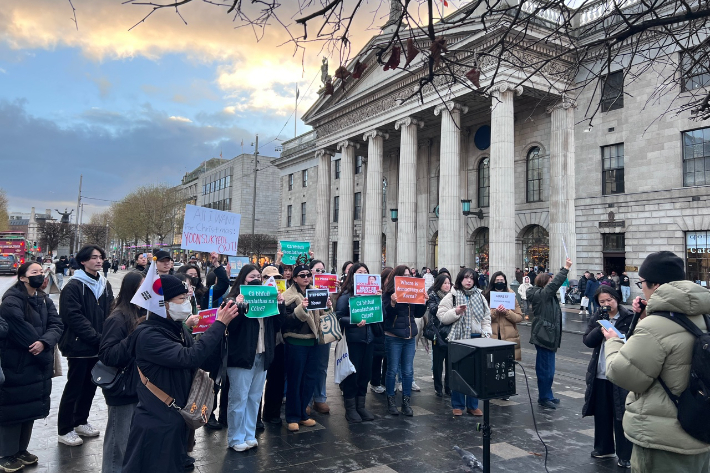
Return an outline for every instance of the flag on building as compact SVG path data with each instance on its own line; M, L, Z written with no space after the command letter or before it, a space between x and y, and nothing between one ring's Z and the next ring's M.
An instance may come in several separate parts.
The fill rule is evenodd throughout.
M137 292L131 300L131 303L143 308L164 318L167 318L161 281L156 269L155 261L150 261L150 265L147 271L147 275Z

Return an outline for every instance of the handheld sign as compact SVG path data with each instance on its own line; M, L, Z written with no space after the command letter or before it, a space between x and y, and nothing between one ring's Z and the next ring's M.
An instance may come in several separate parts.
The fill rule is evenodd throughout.
M425 304L425 280L422 278L407 277L401 276L395 276L395 291L398 303Z
M337 293L337 288L336 284L337 282L337 275L333 274L322 274L314 273L313 277L314 279L313 284L315 288L328 290L329 293Z
M203 333L215 322L217 314L218 308L213 308L215 309L210 309L199 311L198 314L200 318L197 325L193 328L192 333L194 334Z
M490 307L494 309L498 307L499 305L503 305L505 309L511 310L515 310L515 293L506 292L490 291Z
M367 324L381 322L383 321L382 304L382 300L381 296L363 296L361 297L352 297L349 299L350 319L350 324L357 324L364 320Z
M376 295L381 289L380 275L368 274L354 274L354 282L355 290L354 294L357 296L366 295Z
M305 254L307 257L310 249L310 242L280 241L281 252L283 252L282 263L286 265L292 265L296 264L296 258L301 255Z
M209 253L214 252L226 255L237 255L237 250L241 215L233 213L186 204L183 226L181 248L187 250L191 250Z
M327 305L329 294L327 290L323 289L306 289L306 297L308 300L308 311L321 309L323 310L327 309Z
M279 313L277 301L277 288L268 286L259 286L241 285L240 292L244 297L244 301L250 304L249 311L245 316L249 318L261 318L276 315Z
M234 279L237 277L243 266L250 263L249 257L229 256L228 261L227 269L230 279Z

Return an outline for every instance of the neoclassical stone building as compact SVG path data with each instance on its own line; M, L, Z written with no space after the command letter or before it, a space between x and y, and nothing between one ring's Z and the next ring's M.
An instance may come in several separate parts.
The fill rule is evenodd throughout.
M596 116L593 128L582 122L588 104L601 99L589 88L574 99L550 93L545 74L566 64L554 61L521 85L516 71L498 73L491 98L485 99L462 86L453 86L444 98L427 89L422 100L400 101L413 93L422 74L384 71L371 52L358 58L368 66L361 79L345 89L336 86L333 96L322 95L302 118L314 130L284 143L282 155L275 163L281 173L282 195L280 238L312 241L317 256L339 269L346 260L363 260L374 273L382 264L445 267L455 273L460 265L503 270L510 279L516 267L538 265L555 270L564 264L565 252L575 261L572 272L576 276L584 270L626 271L635 280L637 268L649 252L666 249L686 257L689 278L710 284L710 208L710 121L697 122L688 115L664 115L670 98L647 103L658 79L650 72L628 84L615 83L624 90ZM474 48L491 40L474 32L460 31L446 39L451 52L461 45ZM482 65L481 83L485 83L494 64ZM470 212L464 216L461 201L470 201ZM600 80L619 80L620 74L614 73ZM553 55L540 45L539 55ZM392 220L391 209L397 209L397 222Z

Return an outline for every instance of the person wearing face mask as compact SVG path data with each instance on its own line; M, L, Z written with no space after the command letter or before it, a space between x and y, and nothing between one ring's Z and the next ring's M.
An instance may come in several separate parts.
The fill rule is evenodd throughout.
M218 253L212 252L210 255L210 260L213 268L206 276L206 281L207 285L203 293L200 305L202 310L220 307L221 300L229 288L230 279L224 266L221 266Z
M54 347L62 334L63 326L53 302L40 288L44 280L41 264L26 262L18 268L17 282L4 293L0 307L0 320L7 324L6 330L9 334L4 341L1 362L6 381L0 387L0 470L15 471L38 462L38 457L27 451L35 419L45 418L49 415L54 357Z
M520 335L517 328L517 324L523 321L523 315L516 298L514 310L507 309L501 305L490 308L492 336L498 339L516 343L515 352L515 359L521 361L521 352ZM491 291L515 293L508 287L506 275L500 271L493 274L491 278L491 285L482 293L490 307Z
M196 265L186 264L177 269L176 274L185 274L189 279L190 284L193 289L193 296L191 299L195 313L203 308L201 307L204 296L208 289L203 284L199 269Z
M139 402L135 410L128 439L122 470L133 473L171 473L183 471L188 434L187 425L177 409L168 405L148 389L147 385L155 386L174 400L173 404L181 408L185 406L196 369L200 368L214 351L218 350L228 325L238 314L237 306L231 301L218 310L215 322L196 342L182 324L192 313L187 287L176 277L169 275L160 275L160 281L165 301L166 316L149 313L146 321L140 324L134 332L135 342L134 348L136 365L139 371L140 382L137 389Z

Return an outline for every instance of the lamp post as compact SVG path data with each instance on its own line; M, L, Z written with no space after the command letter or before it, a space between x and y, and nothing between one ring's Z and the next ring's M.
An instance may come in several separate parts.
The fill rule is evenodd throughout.
M398 221L398 209L394 208L395 209L390 209L391 217L392 222L397 223Z
M471 200L461 200L462 207L462 211L463 215L467 217L470 215L476 216L479 220L483 219L483 214L482 209L479 209L479 210L475 212L471 212Z

